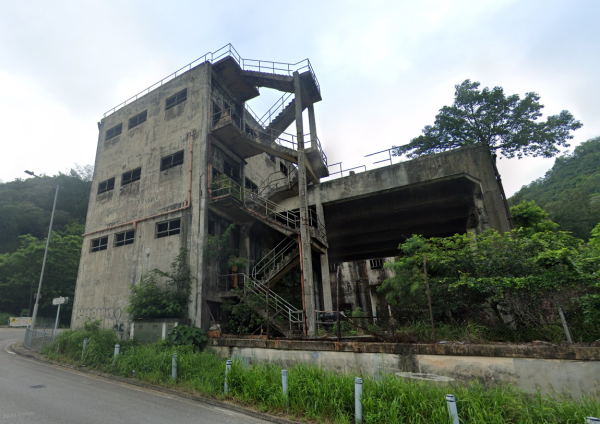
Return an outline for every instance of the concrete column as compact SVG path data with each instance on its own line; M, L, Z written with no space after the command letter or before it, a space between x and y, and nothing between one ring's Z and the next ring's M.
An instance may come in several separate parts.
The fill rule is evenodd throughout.
M323 304L324 309L328 311L333 311L333 305L329 269L328 256L327 252L320 255L321 268L322 282ZM318 219L325 227L325 218L320 193L320 183L316 188L315 192L316 196L316 210Z
M302 248L302 270L304 282L304 286L307 330L307 335L312 336L315 332L315 295L313 276L311 243L308 225L309 221L307 198L307 182L306 159L304 148L303 130L302 105L302 90L299 73L294 71L295 104L296 106L296 122L298 145L298 171L300 222L300 232Z
M308 107L309 126L310 130L311 141L313 141L316 143L317 136L316 125L314 109L314 107L312 103L310 103ZM311 144L311 148L316 148L316 145Z

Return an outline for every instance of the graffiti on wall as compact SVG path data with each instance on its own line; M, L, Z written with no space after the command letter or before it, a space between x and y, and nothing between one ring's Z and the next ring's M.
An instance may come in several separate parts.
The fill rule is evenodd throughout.
M81 308L77 309L75 317L75 326L80 327L88 320L102 320L101 328L111 328L122 338L128 338L130 329L131 322L128 315L123 310L120 306L116 308Z

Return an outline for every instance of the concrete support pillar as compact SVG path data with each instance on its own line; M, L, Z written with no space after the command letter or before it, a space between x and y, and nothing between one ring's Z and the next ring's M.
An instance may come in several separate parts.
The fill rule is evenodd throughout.
M296 105L296 121L298 148L298 176L299 192L300 216L300 231L302 250L302 271L304 282L305 308L307 331L307 335L312 336L315 332L315 322L316 318L315 313L315 289L313 277L311 243L309 230L308 226L309 220L307 198L307 181L306 158L304 148L302 106L302 90L300 78L298 72L294 72L295 103Z
M331 311L333 310L333 304L329 268L328 255L327 251L320 256L322 283L323 303L324 310ZM321 200L320 191L320 183L316 188L315 192L316 194L316 210L318 219L326 228L325 223L324 211Z
M316 142L317 137L316 124L315 118L314 107L312 103L310 103L308 107L308 111L309 125L310 130L311 142ZM311 148L316 148L315 144L311 143Z

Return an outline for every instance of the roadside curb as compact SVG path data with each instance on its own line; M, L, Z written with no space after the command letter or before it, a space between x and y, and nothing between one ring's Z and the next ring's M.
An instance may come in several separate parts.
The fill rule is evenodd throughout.
M21 341L8 344L5 349L9 349L16 354L22 356L29 358L34 361L70 369L80 372L93 375L107 379L136 386L195 401L230 410L256 418L280 424L301 424L297 421L292 421L281 417L259 412L243 406L228 402L223 401L197 394L192 394L179 391L168 388L110 374L88 369L83 367L65 364L50 360L38 353L25 347Z

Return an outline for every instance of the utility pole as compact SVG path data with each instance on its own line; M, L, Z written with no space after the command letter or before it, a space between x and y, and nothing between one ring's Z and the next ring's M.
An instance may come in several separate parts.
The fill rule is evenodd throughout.
M49 245L53 222L57 199L59 187L59 185L53 183L43 178L36 175L30 171L25 171L25 173L40 179L51 185L55 187L56 189L51 217L44 255L40 276L34 309L32 317L31 330L34 331L39 305L39 301L45 266Z

